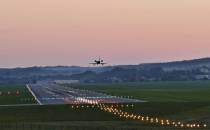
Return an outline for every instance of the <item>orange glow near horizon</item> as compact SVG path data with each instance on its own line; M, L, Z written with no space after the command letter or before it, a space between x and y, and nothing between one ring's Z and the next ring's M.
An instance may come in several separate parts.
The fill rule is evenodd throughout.
M210 0L118 0L38 0L34 1L26 0L6 0L0 2L0 56L1 62L0 67L32 66L37 65L77 65L88 66L88 63L99 56L104 57L110 65L121 64L135 64L147 62L157 62L177 60L190 59L210 56L210 33Z

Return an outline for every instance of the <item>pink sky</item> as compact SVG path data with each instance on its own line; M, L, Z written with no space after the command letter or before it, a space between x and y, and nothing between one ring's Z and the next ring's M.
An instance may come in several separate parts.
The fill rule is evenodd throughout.
M37 65L77 65L88 66L88 63L99 56L104 57L110 65L123 64L135 64L147 62L157 62L197 58L204 57L210 57L210 0L2 0L0 4L0 67L32 66Z

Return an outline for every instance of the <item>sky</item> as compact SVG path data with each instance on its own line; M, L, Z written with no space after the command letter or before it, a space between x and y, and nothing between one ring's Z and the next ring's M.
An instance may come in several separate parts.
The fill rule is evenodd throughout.
M125 64L135 64L153 62L159 62L179 60L190 59L205 57L210 57L210 0L0 0L0 67L16 67L66 65L72 65L89 66L88 63L100 56L110 65Z

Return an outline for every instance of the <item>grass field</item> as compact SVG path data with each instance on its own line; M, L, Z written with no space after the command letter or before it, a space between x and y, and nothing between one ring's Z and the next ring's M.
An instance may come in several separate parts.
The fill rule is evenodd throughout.
M210 81L181 81L177 82L146 82L142 83L110 84L85 84L73 85L75 88L92 90L118 96L123 96L127 97L128 96L134 98L149 101L146 103L135 104L134 110L129 109L126 111L130 111L134 113L140 113L144 115L154 116L156 117L167 118L177 120L181 120L186 122L191 121L202 121L208 123L210 126Z
M104 113L106 112L101 111L97 108L90 108L84 107L83 109L80 104L79 108L74 108L70 105L59 105L57 106L36 106L14 107L0 107L0 129L8 125L9 127L12 123L15 126L11 128L13 128L18 125L21 129L24 123L24 127L28 127L27 130L40 130L37 128L43 128L57 130L62 130L64 126L68 130L68 128L78 130L86 128L86 130L99 129L109 130L113 130L119 128L126 130L125 128L130 129L139 129L152 130L150 129L158 130L162 129L169 130L176 128L156 126L136 121L121 119L109 113ZM207 105L201 103L197 103L191 104L192 103L177 104L169 103L165 104L165 103L160 104L148 103L144 103L142 104L135 104L133 108L127 108L121 109L126 111L139 114L140 113L151 116L156 116L167 119L168 118L176 120L181 120L186 121L186 119L190 120L196 121L197 115L195 116L196 118L191 118L195 115L191 115L190 111L202 108ZM198 121L202 120L203 117L201 113L196 113L202 117ZM183 118L183 113L187 113L191 116L184 116ZM32 125L32 129L30 129ZM33 128L36 127L37 129Z
M149 102L134 104L134 108L121 108L122 110L127 111L131 113L137 114L141 114L146 116L157 117L165 119L180 120L184 122L199 122L210 124L210 81L196 81L192 82L157 82L137 83L115 84L81 84L70 86L81 89L87 89L107 93L112 95L125 96L133 96L133 98L146 100ZM77 130L84 129L88 130L101 129L106 130L110 129L111 130L117 129L121 130L125 129L133 130L137 129L142 130L172 130L175 128L168 128L157 126L153 126L137 121L133 121L129 120L121 119L109 113L101 111L96 108L89 108L80 106L77 110L75 107L73 109L71 105L58 105L54 106L33 106L0 107L0 130L2 125L5 130L8 122L14 124L13 130L16 125L20 127L25 126L27 130L31 130L28 128L35 128L32 130L39 130L39 128L45 130L68 130L72 129ZM26 89L21 86L20 87L20 91L26 92L25 93L22 98L30 97L31 96ZM6 104L8 100L11 103L19 103L16 98L11 98L4 101L0 100ZM9 87L9 90L15 90L19 87Z
M0 121L3 122L49 122L60 121L58 122L67 121L109 121L117 119L116 117L111 114L108 114L102 111L100 111L97 107L91 108L93 107L89 105L88 104L89 108L86 107L88 105L76 105L80 107L78 108L77 109L75 105L49 105L45 106L24 106L18 107L20 106L14 107L0 107ZM85 106L83 109L82 106ZM74 106L74 108L71 107Z
M173 82L153 82L133 83L112 84L85 84L73 85L73 87L82 89L86 89L107 93L112 95L125 96L132 96L133 98L145 100L152 102L210 102L210 81L177 81Z
M35 103L35 101L33 97L24 85L18 85L14 86L0 86L0 105L5 105L22 104L31 104Z

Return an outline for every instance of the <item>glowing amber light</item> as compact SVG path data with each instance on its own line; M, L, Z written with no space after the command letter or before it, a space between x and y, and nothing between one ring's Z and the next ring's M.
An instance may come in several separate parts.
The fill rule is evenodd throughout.
M85 103L90 104L86 106L87 109L88 108L90 107L94 108L98 108L103 111L111 113L114 115L118 116L119 118L123 117L127 119L138 120L143 121L145 120L152 124L156 123L162 125L170 125L175 127L179 127L181 128L185 126L187 127L185 128L196 128L194 127L201 128L205 128L208 126L205 124L195 124L197 123L191 124L192 123L187 124L181 123L179 120L178 122L166 120L160 120L156 117L152 117L146 116L138 115L131 113L121 111L123 110L118 109L119 107L119 106L123 107L124 105L111 105L99 104L98 101L100 100L91 100L83 98L79 98L77 102L74 104L81 103ZM85 107L84 105L73 105L70 107L78 109L81 108L85 108ZM132 105L130 105L130 106L134 107L133 103ZM126 105L125 106L129 107L129 105Z

